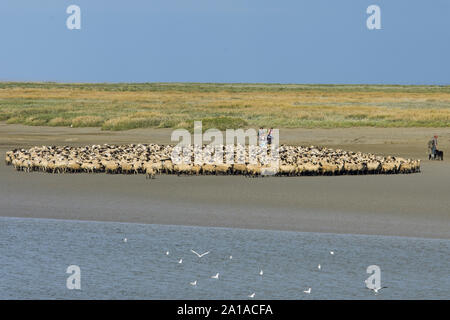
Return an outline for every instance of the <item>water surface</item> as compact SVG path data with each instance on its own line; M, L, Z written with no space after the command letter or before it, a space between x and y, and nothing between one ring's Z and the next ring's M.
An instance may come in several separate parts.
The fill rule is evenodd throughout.
M347 235L204 227L195 227L145 224L0 217L0 299L248 299L248 295L255 291L257 299L450 299L450 240L381 236ZM364 281L368 276L365 268L374 264L381 267L381 284L388 287L376 296L365 288ZM81 269L81 290L70 290L66 288L66 270L69 265L78 265ZM201 252L211 251L201 259L191 253L191 249ZM310 296L302 292L309 287L313 288ZM210 278L217 273L221 273L218 280ZM197 287L189 284L197 279ZM262 268L264 276L258 275ZM317 269L319 263L322 267L321 271Z

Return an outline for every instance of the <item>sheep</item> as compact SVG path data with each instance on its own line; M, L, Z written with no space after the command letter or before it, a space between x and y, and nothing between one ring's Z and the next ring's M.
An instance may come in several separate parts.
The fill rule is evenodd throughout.
M303 173L306 173L306 168L305 164L304 164L299 161L297 162L296 171L296 175L303 175Z
M216 164L215 167L215 173L218 174L225 175L231 172L232 165L228 164Z
M215 165L211 164L203 164L202 167L202 173L207 175L214 174L215 174Z
M81 168L84 172L89 173L93 173L94 171L94 167L92 163L90 162L84 162L81 164ZM54 169L53 168L53 172L55 172L56 167L57 166L53 165Z
M199 175L201 173L202 167L201 165L195 164L191 166L191 173L197 175Z
M155 170L153 166L153 163L144 163L143 166L143 170L144 170L146 175L146 179L154 179L155 177Z
M413 165L414 171L412 172L420 172L420 161L421 163L420 159L418 160L413 161Z
M307 175L315 175L319 174L320 165L311 163L305 163L303 167L303 171L301 172Z
M255 147L246 149L244 145L240 145L234 150L228 146L190 146L184 149L193 153L171 160L175 146L171 145L161 146L155 144L147 145L143 144L118 146L106 144L80 147L58 146L51 146L33 147L27 150L23 149L17 149L6 152L5 163L14 167L17 171L39 171L55 173L76 172L97 173L95 172L134 174L145 173L151 175L164 173L217 175L240 174L251 176L270 175L289 176L312 175L365 174L373 174L382 173L387 174L420 172L420 161L390 156L385 157L357 152L349 152L339 149L335 150L313 146L307 147L282 145L276 150ZM209 154L210 162L204 163L186 164L193 160L199 161L195 155ZM246 159L256 159L256 161L246 165ZM180 162L185 164L174 166L174 162ZM229 162L223 163L224 158Z
M399 172L402 173L411 173L413 169L412 164L409 162L404 162L400 164L399 168Z
M47 172L48 170L48 161L44 159L42 159L41 161L40 159L39 165L38 167L40 171Z
M381 168L382 173L387 174L391 173L395 173L397 171L397 167L395 163L393 162L386 162L382 164L382 170Z
M290 176L295 174L297 170L296 166L292 165L280 165L278 169L278 173L281 175L285 175Z
M78 172L81 171L81 166L78 162L71 160L73 161L69 161L67 167L68 171L74 173L74 172Z
M326 175L334 175L335 173L339 171L339 167L335 164L325 161L321 162L320 161L319 167L320 165L319 169L320 173Z
M236 163L232 165L232 173L235 174L241 174L245 175L247 172L247 166L244 164L238 163Z
M140 172L142 168L142 162L140 161L134 161L132 164L132 169L134 173L135 174L141 173Z
M129 174L133 172L133 168L132 164L131 164L126 161L122 161L119 163L121 170L121 172L124 174Z
M10 165L12 162L14 156L14 152L12 151L8 151L7 153L6 151L5 163L6 165Z
M65 161L57 160L56 162L55 160L54 172L59 173L65 173L67 167L67 163Z
M55 160L52 160L48 162L47 168L47 172L49 172L54 173L55 171Z
M173 171L173 164L171 160L165 160L163 163L164 172L168 174L172 173Z
M256 177L261 175L261 167L259 165L255 164L248 164L246 169L247 175L248 176Z
M276 166L269 165L265 165L260 167L260 174L263 176L271 176L276 175L279 171L278 167ZM296 171L295 172L296 174Z
M15 159L15 163L13 160L13 164L15 168L17 171L21 171L30 172L31 170L31 161L27 159L19 160L21 159Z
M179 176L183 174L190 174L191 172L191 166L187 164L182 163L180 164L175 164L174 167L173 171Z
M357 174L359 169L358 165L352 162L345 162L344 165L344 172L348 174Z
M159 162L155 162L151 164L152 167L154 172L159 174L161 173L163 169L163 165L162 163L158 161Z
M369 173L379 173L381 170L382 166L380 162L376 161L370 161L368 162L367 163L367 169Z
M106 173L118 173L119 169L119 164L117 162L113 161L108 161L103 164Z

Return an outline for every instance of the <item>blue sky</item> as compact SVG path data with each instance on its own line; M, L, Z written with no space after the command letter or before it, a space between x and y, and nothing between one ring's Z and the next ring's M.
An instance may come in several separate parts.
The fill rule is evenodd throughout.
M229 82L288 83L450 84L450 0L283 0L279 1L253 0L129 0L1 0L0 5L0 80L80 82ZM366 26L366 7L375 3L381 7L381 30L368 30ZM66 9L71 3L81 7L81 30L68 30L66 26Z

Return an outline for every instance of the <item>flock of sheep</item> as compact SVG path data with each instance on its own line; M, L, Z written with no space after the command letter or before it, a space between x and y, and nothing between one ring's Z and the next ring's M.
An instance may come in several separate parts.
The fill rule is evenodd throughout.
M103 172L113 174L146 174L147 178L154 178L156 174L202 175L234 175L259 176L267 174L282 176L379 174L413 173L420 171L420 161L389 156L385 157L371 154L310 146L311 147L281 145L276 149L255 147L251 149L246 146L239 145L232 149L228 146L215 146L207 145L202 147L192 146L181 149L172 145L145 144L111 145L104 144L79 147L61 146L46 146L12 150L6 153L6 165L13 165L15 169L28 172L35 171L54 173L70 173L83 172L92 173ZM199 156L202 161L198 162Z

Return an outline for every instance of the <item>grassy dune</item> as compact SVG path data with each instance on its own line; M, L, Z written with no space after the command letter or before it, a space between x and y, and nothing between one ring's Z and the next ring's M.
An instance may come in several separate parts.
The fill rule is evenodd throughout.
M369 126L374 127L450 127L450 86L404 86L382 85L293 85L271 84L219 84L195 83L96 84L22 83L4 82L0 84L0 120L9 123L32 125L90 127L100 127L105 130L123 130L146 127L173 128L192 128L193 120L203 120L203 129L214 128L222 129L260 126L284 128L328 128Z

